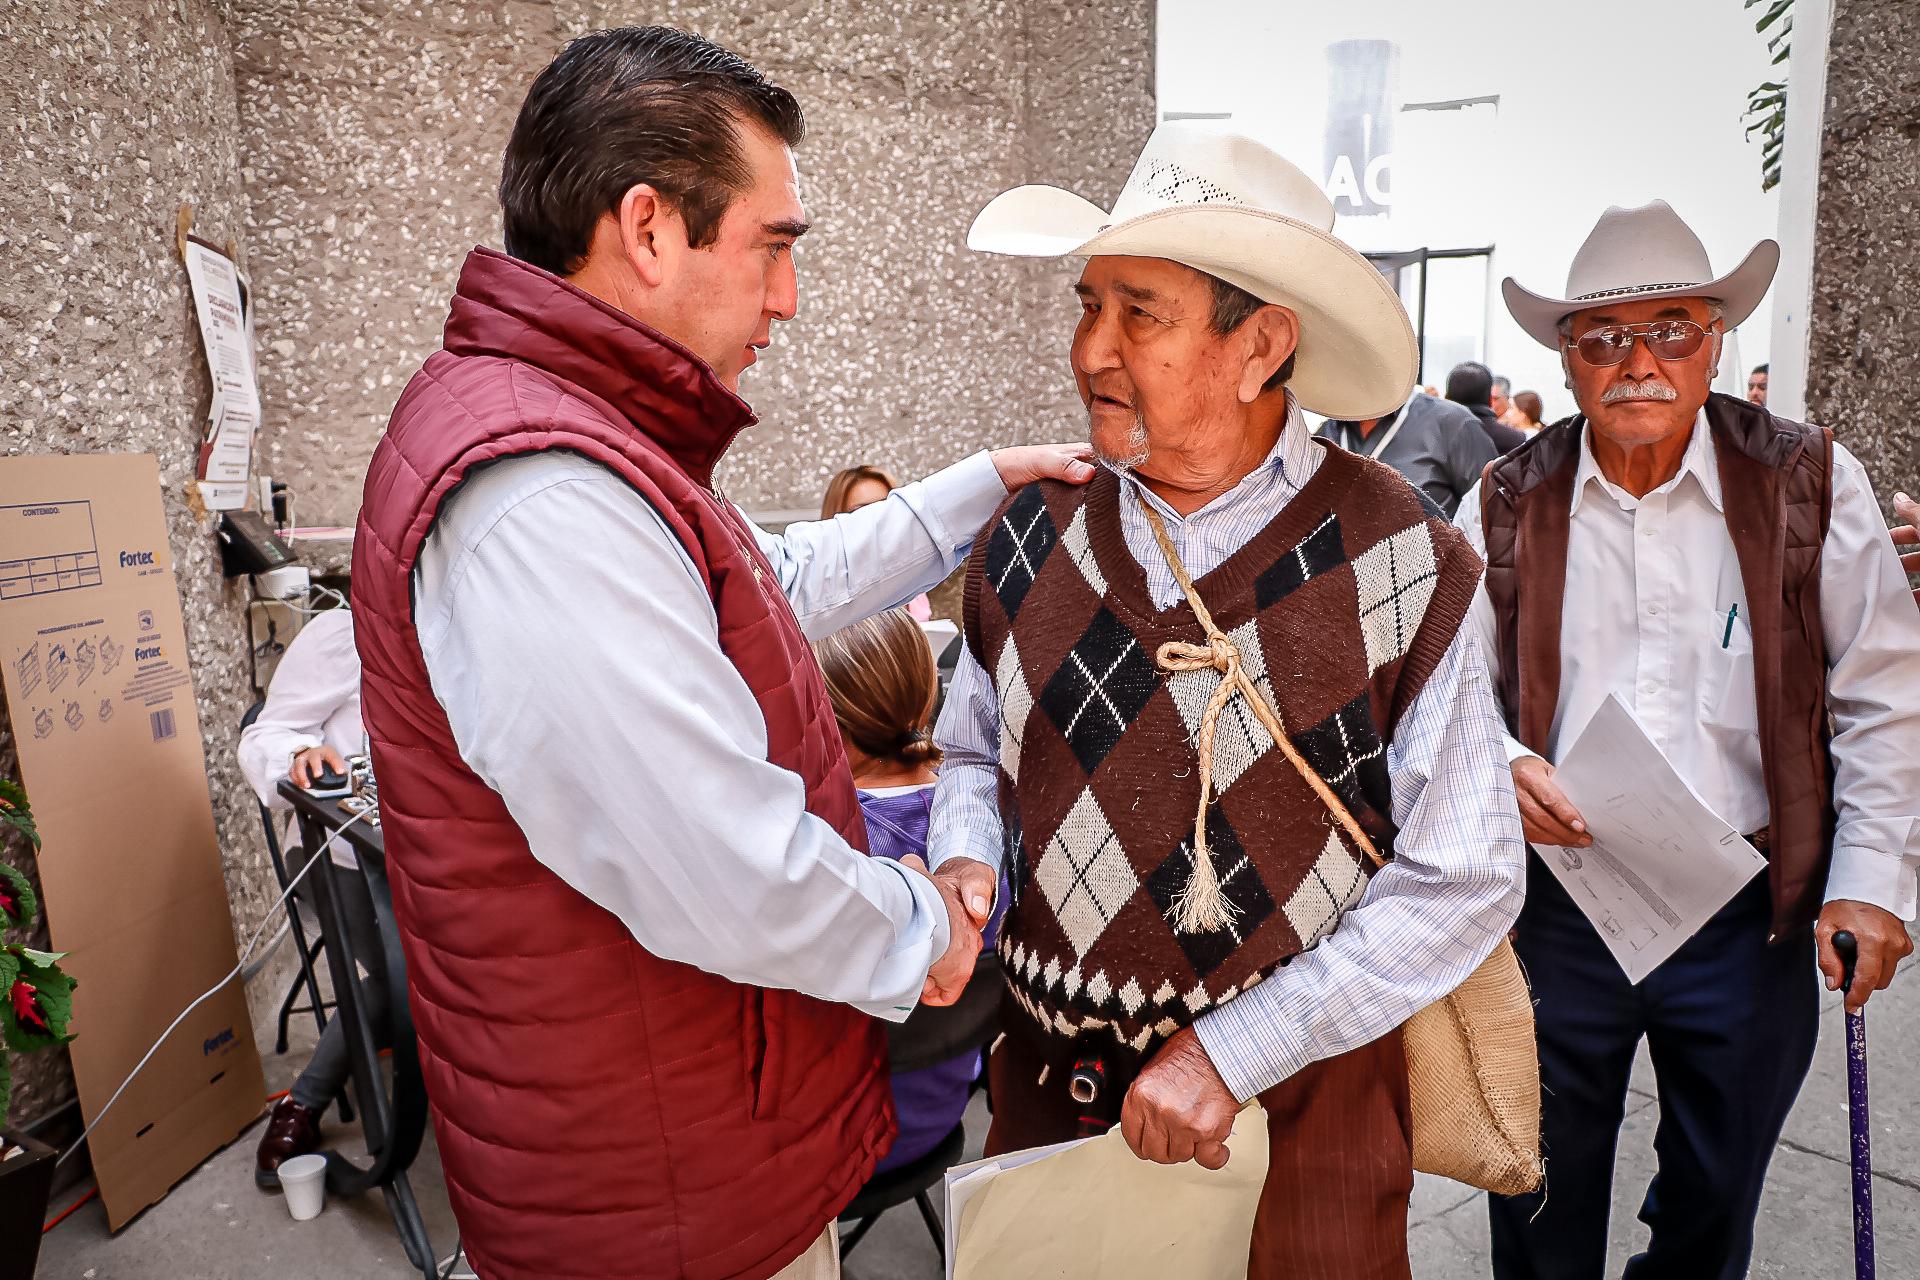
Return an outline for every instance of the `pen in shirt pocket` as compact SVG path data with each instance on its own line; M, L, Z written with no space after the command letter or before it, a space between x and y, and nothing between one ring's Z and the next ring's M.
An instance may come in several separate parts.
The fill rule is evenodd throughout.
M1724 631L1722 643L1723 650L1728 649L1730 645L1731 636L1738 610L1737 602L1729 608Z

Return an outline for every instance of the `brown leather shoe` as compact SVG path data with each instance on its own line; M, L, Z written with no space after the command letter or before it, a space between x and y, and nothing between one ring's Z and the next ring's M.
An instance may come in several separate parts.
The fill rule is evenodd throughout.
M319 1112L302 1105L289 1096L280 1100L270 1114L266 1129L257 1149L256 1183L262 1190L275 1191L280 1189L277 1171L281 1164L292 1157L314 1151L320 1146Z

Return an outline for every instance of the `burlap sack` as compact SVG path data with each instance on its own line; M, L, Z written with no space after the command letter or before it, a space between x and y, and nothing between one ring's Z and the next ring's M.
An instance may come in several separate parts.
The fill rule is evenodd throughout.
M1403 1029L1410 1077L1414 1168L1509 1196L1533 1190L1541 1183L1539 1066L1530 993L1511 945L1503 940L1482 965L1454 992L1415 1014Z

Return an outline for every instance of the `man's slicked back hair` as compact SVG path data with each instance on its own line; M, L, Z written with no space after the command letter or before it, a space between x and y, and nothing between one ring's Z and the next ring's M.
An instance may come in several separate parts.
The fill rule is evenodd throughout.
M1447 400L1469 406L1490 406L1495 379L1486 366L1474 361L1466 361L1455 366L1449 373L1446 381L1445 396Z
M727 207L752 181L737 129L742 123L760 127L789 147L799 145L806 130L796 99L740 56L698 35L651 25L596 32L571 41L536 79L520 111L505 152L500 186L505 248L510 255L557 274L569 275L583 264L600 216L616 211L627 189L649 183L669 201L686 223L690 243L696 248L711 244Z

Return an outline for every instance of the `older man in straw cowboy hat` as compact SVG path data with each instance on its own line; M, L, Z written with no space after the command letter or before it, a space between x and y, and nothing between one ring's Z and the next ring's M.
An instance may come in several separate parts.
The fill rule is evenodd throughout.
M990 1151L1056 1141L1116 1121L1142 1159L1219 1167L1235 1112L1258 1095L1270 1116L1272 1164L1252 1241L1251 1276L1407 1277L1406 1208L1412 1181L1403 1021L1468 976L1504 935L1518 908L1522 843L1489 680L1464 618L1480 571L1476 558L1391 469L1311 438L1301 409L1347 418L1375 417L1405 404L1415 376L1414 338L1393 290L1365 260L1331 235L1332 206L1307 175L1257 142L1179 123L1155 131L1111 213L1065 191L1031 186L1000 195L973 224L972 247L1016 255L1085 257L1070 361L1104 467L1083 493L1039 483L1012 497L978 541L966 581L967 648L937 734L948 756L934 812L933 857L983 906L1007 851L1013 895L1000 947L1016 1013L990 1064L996 1108ZM1367 846L1394 856L1374 872Z
M1545 297L1505 281L1506 304L1524 331L1560 353L1580 411L1492 465L1459 520L1489 564L1473 613L1515 740L1509 747L1528 839L1553 846L1589 845L1583 820L1554 781L1554 764L1609 695L1630 707L1685 781L1768 858L1768 867L1639 984L1630 982L1574 899L1536 858L1515 944L1535 986L1549 1192L1492 1202L1495 1271L1499 1277L1599 1277L1605 1264L1615 1145L1637 1042L1647 1039L1659 1087L1658 1172L1640 1212L1652 1239L1625 1270L1635 1280L1744 1276L1768 1158L1808 1068L1816 1036L1816 957L1831 989L1841 973L1830 939L1840 929L1859 939L1859 967L1848 1005L1860 1006L1911 949L1902 921L1914 918L1920 823L1920 616L1907 596L1895 549L1861 466L1827 431L1778 418L1743 400L1709 392L1727 334L1759 305L1779 259L1777 245L1763 241L1734 271L1716 277L1702 243L1668 205L1608 209L1573 259L1564 297Z

